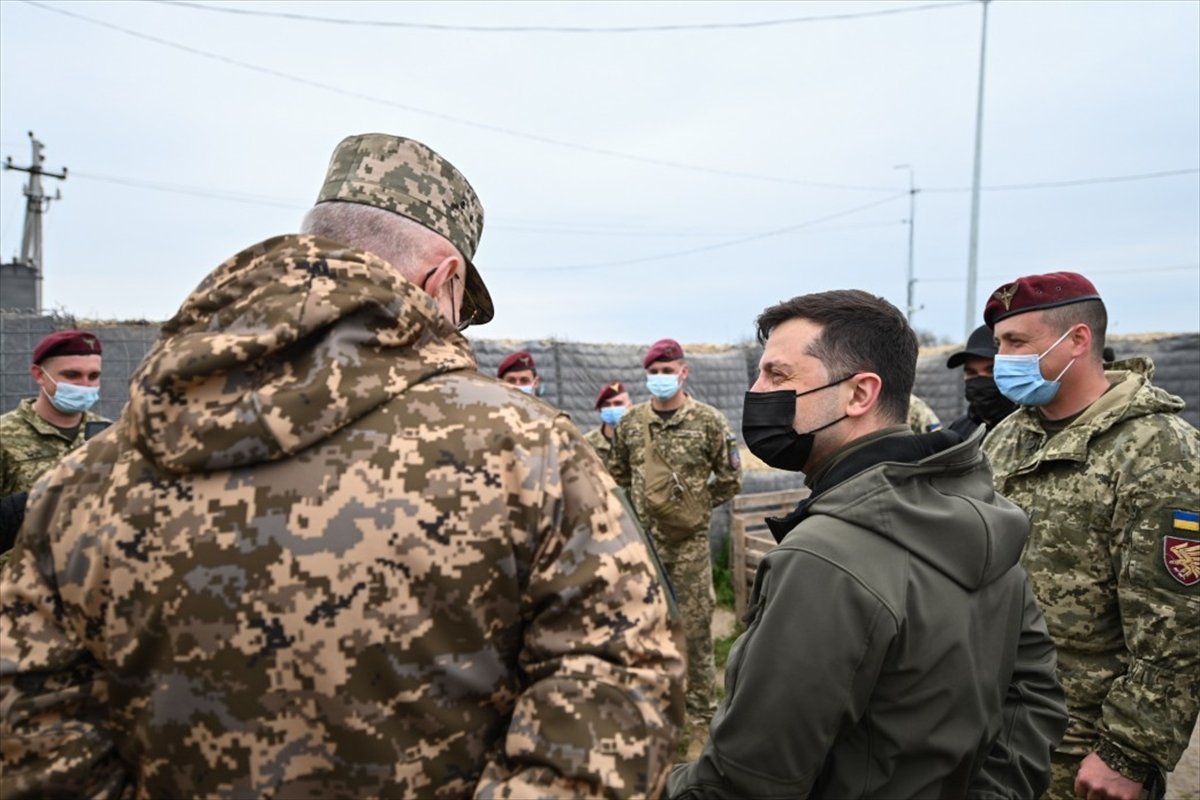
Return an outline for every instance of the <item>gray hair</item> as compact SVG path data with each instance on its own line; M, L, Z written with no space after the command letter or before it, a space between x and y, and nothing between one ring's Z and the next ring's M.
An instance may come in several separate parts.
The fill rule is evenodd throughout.
M406 278L419 281L423 275L418 274L429 264L435 264L447 256L459 253L454 245L442 236L412 220L389 211L358 203L332 201L320 203L307 212L301 224L301 233L327 238L372 253L386 261Z

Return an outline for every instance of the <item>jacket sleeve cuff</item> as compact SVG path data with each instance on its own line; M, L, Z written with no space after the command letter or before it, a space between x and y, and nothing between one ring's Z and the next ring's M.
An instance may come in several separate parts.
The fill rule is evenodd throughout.
M1144 783L1157 773L1157 767L1153 764L1135 757L1108 738L1101 738L1095 752L1107 766L1129 779Z

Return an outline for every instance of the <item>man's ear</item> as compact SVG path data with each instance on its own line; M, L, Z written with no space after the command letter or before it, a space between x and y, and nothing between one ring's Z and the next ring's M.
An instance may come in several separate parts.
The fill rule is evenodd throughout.
M432 271L424 283L424 291L432 297L436 298L440 292L441 288L455 275L462 271L463 261L456 253L445 257Z
M1092 346L1093 336L1089 326L1083 323L1078 323L1073 328L1067 339L1070 347L1070 353L1073 358L1083 357L1090 352Z
M850 394L844 414L852 418L863 417L877 407L879 398L882 388L882 380L879 375L869 372L863 372L855 375L851 380Z

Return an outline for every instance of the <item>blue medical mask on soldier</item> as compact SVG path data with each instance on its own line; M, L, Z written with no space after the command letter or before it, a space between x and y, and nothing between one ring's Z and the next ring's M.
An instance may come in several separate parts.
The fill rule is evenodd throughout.
M1075 362L1075 358L1071 360L1055 379L1049 380L1041 375L1040 360L1052 351L1071 333L1069 329L1041 355L997 355L994 360L993 375L997 386L1002 394L1015 403L1025 406L1043 406L1052 401L1060 387L1060 379Z
M677 374L652 374L647 376L646 381L646 386L649 392L655 397L661 400L669 399L677 393L679 389L679 379Z
M626 411L626 407L607 407L600 409L600 417L603 423L610 426L616 426Z
M61 382L56 383L47 373L43 372L47 380L55 386L54 395L47 395L52 406L59 411L66 414L82 413L90 410L99 399L99 387L90 387Z
M534 396L535 391L535 387L531 385L521 385L516 387L520 391L528 395Z

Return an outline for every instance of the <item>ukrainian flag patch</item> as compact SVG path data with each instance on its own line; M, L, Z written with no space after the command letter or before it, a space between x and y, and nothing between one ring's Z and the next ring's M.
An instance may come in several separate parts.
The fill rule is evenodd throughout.
M1175 510L1173 513L1173 529L1176 530L1194 532L1200 532L1200 513Z

